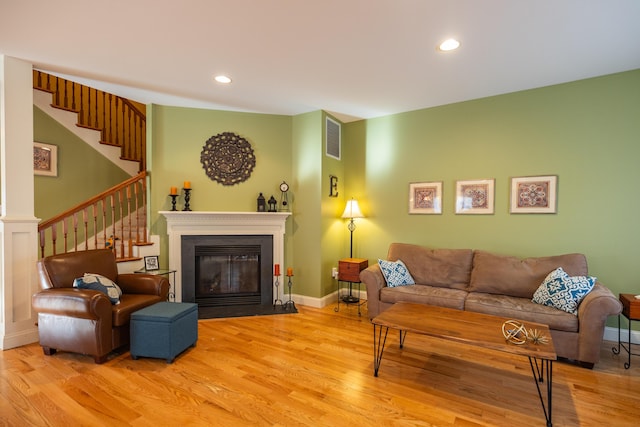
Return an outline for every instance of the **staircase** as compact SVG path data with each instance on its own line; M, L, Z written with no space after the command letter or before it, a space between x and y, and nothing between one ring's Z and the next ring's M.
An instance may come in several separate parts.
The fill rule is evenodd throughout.
M139 174L101 193L54 217L40 223L38 228L40 253L41 257L59 253L108 247L114 251L119 262L140 259L138 247L153 244L147 240L146 193L146 121L144 105L58 77L34 69L33 76L34 88L52 94L51 107L77 114L77 127L100 131L100 144L120 148L120 159L137 162Z
M146 171L141 173L46 221L41 222L38 227L40 252L41 257L53 254L109 247L115 252L117 261L128 261L140 259L134 251L134 247L152 244L147 240L146 191Z
M62 78L48 74L38 70L33 70L33 88L53 94L51 107L73 112L77 114L77 126L99 131L101 135L101 144L119 147L121 151L121 159L139 162L138 171L146 170L146 106L142 104Z

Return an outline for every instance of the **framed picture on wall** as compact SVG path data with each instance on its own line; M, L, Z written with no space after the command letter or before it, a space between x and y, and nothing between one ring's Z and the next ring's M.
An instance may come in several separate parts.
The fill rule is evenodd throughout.
M557 195L558 175L548 175L546 176L514 177L511 180L511 196L510 211L512 214L523 213L557 213Z
M494 214L494 207L495 179L484 179L480 180L456 181L456 197L455 214Z
M442 214L442 181L437 181L435 182L431 182L409 183L409 214Z
M33 161L34 173L35 175L50 176L56 177L58 175L57 170L57 146L49 144L37 142L34 142L33 155Z

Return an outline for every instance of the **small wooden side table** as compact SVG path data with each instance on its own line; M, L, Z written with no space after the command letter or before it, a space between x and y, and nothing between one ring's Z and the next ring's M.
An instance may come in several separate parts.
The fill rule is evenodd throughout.
M347 304L358 304L358 315L361 316L361 306L367 301L359 298L361 282L359 276L360 272L368 267L368 260L360 258L345 258L338 261L338 305L334 311L339 312L341 301ZM345 282L348 283L348 295L340 296L341 282ZM358 284L358 295L357 297L353 295L353 284Z
M631 325L632 321L640 321L640 299L636 299L633 294L619 294L619 299L623 305L623 310L621 315L618 315L618 346L611 349L614 354L620 354L620 348L623 348L627 352L628 360L624 364L625 370L630 368L631 355L640 355L639 353L632 353L632 347L631 338ZM621 341L621 329L620 318L623 315L628 319L628 335L626 343Z

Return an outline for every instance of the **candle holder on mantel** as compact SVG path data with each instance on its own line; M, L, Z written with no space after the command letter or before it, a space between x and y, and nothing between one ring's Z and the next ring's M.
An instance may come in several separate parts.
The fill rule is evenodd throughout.
M170 196L172 200L171 201L172 206L171 211L177 211L176 204L176 203L178 196L177 194L171 194L168 196Z
M292 281L293 274L291 273L287 273L288 281L288 301L285 302L283 306L284 309L287 310L297 311L295 305L295 304L291 297Z
M183 210L184 211L191 211L190 206L190 193L192 189L190 188L183 188L183 190L185 193L185 204Z

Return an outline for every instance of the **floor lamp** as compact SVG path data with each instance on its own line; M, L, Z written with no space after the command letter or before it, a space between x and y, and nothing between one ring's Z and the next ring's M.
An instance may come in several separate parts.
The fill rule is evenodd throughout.
M353 258L353 233L356 229L356 225L354 221L355 218L365 218L361 211L358 204L357 200L353 199L348 200L344 211L341 217L345 219L349 219L348 228L350 232L350 258ZM352 282L349 282L349 295L344 297L343 300L348 303L354 303L359 301L359 298L352 295Z
M348 200L344 211L342 215L342 219L349 219L348 228L350 232L350 258L353 258L353 233L356 229L356 225L354 221L355 218L365 218L361 211L358 204L357 200L353 199Z

